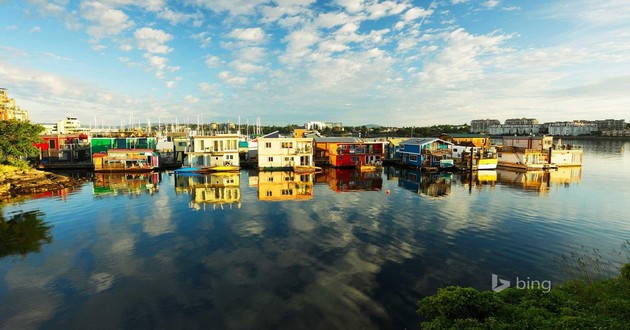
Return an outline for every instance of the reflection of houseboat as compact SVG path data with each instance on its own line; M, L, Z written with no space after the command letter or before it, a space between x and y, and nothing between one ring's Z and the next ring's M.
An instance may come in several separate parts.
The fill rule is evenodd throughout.
M159 154L151 149L110 149L105 153L98 153L93 155L94 168L95 172L150 172L159 166Z
M451 191L452 175L451 173L430 173L418 171L418 170L405 169L402 170L398 179L398 186L418 194L431 197L440 197L448 195Z
M580 183L581 179L581 167L561 167L556 170L548 171L539 170L522 172L524 171L497 170L498 180L501 185L504 185L516 187L526 190L532 190L542 192L547 192L550 188L555 186L558 187L570 184Z
M565 166L581 166L582 162L583 151L580 147L568 145L554 145L552 136L527 136L525 137L503 137L503 142L502 146L498 148L498 166L501 168L527 171L549 169Z
M176 193L185 193L191 196L190 207L194 209L198 209L205 208L205 205L212 205L214 209L218 206L222 208L227 205L231 208L233 204L240 208L240 202L241 198L240 191L240 173L236 172L228 172L224 173L218 173L187 175L176 175L175 182Z
M117 195L134 194L138 195L142 192L152 193L157 192L160 181L160 173L156 172L151 173L95 173L94 178L93 189L94 195L100 196L103 195Z
M298 173L291 171L260 171L258 174L258 200L265 201L300 200L305 200L313 198L313 173Z
M361 171L357 169L350 169L328 168L318 175L318 182L322 181L322 176L332 190L339 192L360 191L377 191L382 189L382 170L366 171Z
M209 136L194 136L190 138L191 142L187 149L184 164L187 168L193 169L199 172L228 171L237 171L240 169L239 154L239 134L218 134Z
M436 138L413 138L401 142L400 147L401 161L403 165L428 170L437 170L440 166L441 160L451 158L452 143Z

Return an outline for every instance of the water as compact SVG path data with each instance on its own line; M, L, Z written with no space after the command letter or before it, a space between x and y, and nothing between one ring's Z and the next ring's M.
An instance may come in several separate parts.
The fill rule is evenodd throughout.
M3 231L0 264L0 328L94 328L206 328L229 329L260 328L418 328L420 320L415 312L415 301L447 285L471 286L488 291L493 273L512 280L517 277L562 282L568 276L556 259L580 249L599 248L606 260L619 262L611 253L630 237L630 184L630 142L615 141L575 141L585 147L584 168L548 173L519 174L506 171L488 172L472 178L460 174L424 176L419 172L389 168L382 173L335 171L311 176L279 172L258 174L245 171L236 176L175 176L164 173L145 176L99 175L78 190L52 197L33 199L2 207L2 216L14 226Z

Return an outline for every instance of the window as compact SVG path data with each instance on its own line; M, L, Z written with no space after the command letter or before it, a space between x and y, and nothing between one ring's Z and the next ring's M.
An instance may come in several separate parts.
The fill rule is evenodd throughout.
M178 142L178 146L181 147L185 147L186 146L186 142Z
M293 189L282 189L281 193L283 194L281 195L293 195Z
M268 177L268 182L273 182L273 177Z
M265 145L266 148L271 148L271 142L266 142Z
M285 161L289 161L292 159L289 157L285 157L284 161L285 159Z
M49 142L49 148L51 149L55 149L55 140L51 140L47 141Z
M293 142L282 142L281 145L282 148L293 148Z
M412 161L417 161L417 156L415 155L409 155L409 159Z
M359 160L359 158L357 157L351 157L351 161L354 162L358 162Z
M268 157L268 161L271 162L275 161L274 160L274 158L272 157Z
M272 195L272 191L266 191L266 196L271 197Z

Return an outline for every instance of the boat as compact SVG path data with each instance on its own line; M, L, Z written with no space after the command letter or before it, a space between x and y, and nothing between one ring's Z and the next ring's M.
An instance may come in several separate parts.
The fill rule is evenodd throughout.
M156 169L159 165L159 154L150 149L122 149L111 149L107 150L107 153L96 153L93 155L94 169L95 172L118 172L135 173L150 172Z
M220 165L218 166L214 166L202 167L200 168L195 172L200 173L223 172L235 172L240 170L240 166L234 165Z

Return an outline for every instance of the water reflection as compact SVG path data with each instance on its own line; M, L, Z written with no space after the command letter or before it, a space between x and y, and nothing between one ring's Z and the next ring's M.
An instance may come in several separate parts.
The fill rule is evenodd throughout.
M4 215L0 213L0 258L12 255L19 255L24 256L32 252L39 252L42 245L52 241L52 236L50 232L52 226L43 220L44 214L38 211L29 211L27 212L19 212L12 215L9 220L5 220Z
M158 186L161 181L161 172L152 172L150 173L94 173L94 177L93 192L95 196L100 197L110 195L114 196L119 195L139 195L144 192L152 195L158 191Z
M392 173L392 175L398 175L398 187L405 189L426 197L442 197L448 195L451 190L451 183L453 175L452 173L445 172L439 173L435 172L431 173L410 169L403 169L397 173Z
M338 192L365 191L378 191L382 189L383 180L382 177L382 167L371 171L362 171L355 169L326 168L323 172L316 174L316 182L321 183L327 183L331 190Z
M556 170L548 171L539 171L517 172L505 170L497 170L498 181L499 181L501 185L520 188L524 190L536 191L542 194L549 192L552 187L566 186L566 185L579 183L581 181L582 169L581 167L561 167Z
M304 200L313 199L313 183L314 179L312 173L297 173L290 171L274 171L270 172L262 171L258 173L257 184L258 182L258 197L260 201Z
M184 193L191 196L189 207L195 210L206 209L206 205L211 205L213 209L219 208L223 209L226 207L231 208L234 206L241 208L240 177L240 172L227 172L225 173L195 174L193 175L179 175L175 176L175 189L176 193Z

